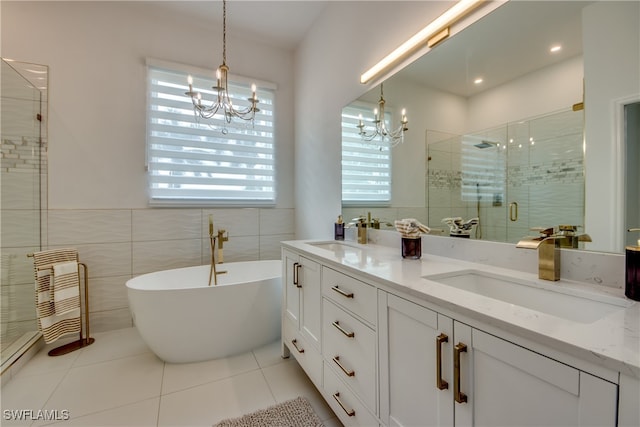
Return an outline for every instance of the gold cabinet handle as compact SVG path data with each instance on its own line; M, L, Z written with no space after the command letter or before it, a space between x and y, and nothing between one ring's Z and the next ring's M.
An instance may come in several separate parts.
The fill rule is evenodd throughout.
M300 288L303 286L299 284L299 270L301 266L302 265L297 262L296 261L293 265L293 282L296 287Z
M355 410L353 409L348 410L345 406L341 401L339 397L340 396L339 392L337 392L331 396L333 396L333 397L337 402L346 414L350 417L355 416Z
M339 360L339 356L335 356L333 359L333 360L348 377L352 377L355 376L355 371L351 370L352 371L347 370L340 362Z
M332 287L333 290L337 292L343 296L347 298L354 298L354 295L355 294L346 292L338 287L338 285L336 285Z
M339 325L339 321L336 321L331 324L336 328L342 333L349 338L354 338L355 334L354 332L348 332L343 328Z
M509 205L509 217L510 221L514 222L518 220L518 203L516 202L511 202Z
M439 390L443 390L448 389L448 382L442 379L442 344L448 342L448 337L445 333L440 333L436 338L436 362L437 368L436 381L436 385Z
M299 353L304 353L305 350L304 349L300 349L297 345L297 339L295 339L291 341L291 342L295 348Z
M463 403L467 402L467 396L460 391L460 354L463 352L467 352L467 346L462 343L458 343L454 348L454 398L457 403Z

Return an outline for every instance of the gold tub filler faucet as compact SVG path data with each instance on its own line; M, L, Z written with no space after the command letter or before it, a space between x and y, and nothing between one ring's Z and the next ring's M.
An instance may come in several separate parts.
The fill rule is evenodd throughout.
M228 233L225 229L220 229L214 234L213 220L212 215L209 215L209 232L211 253L210 270L208 285L211 286L212 278L214 281L214 285L217 285L217 276L221 274L226 274L228 271L218 271L216 267L215 253L217 249L218 255L218 263L223 264L223 243L229 240ZM227 233L226 237L223 235ZM217 248L216 247L216 241L217 243Z

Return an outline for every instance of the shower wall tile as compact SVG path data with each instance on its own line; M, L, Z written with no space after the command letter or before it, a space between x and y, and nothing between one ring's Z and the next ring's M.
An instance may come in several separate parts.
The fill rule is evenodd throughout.
M2 247L27 247L38 246L40 241L40 215L38 210L16 210L2 209Z
M9 206L13 209L39 209L40 205L39 195L40 176L37 171L26 171L11 173L2 173L2 189L1 196L2 206ZM28 195L32 195L32 197L25 197Z
M49 244L55 246L100 243L129 242L132 235L131 210L48 210Z
M101 332L118 329L128 328L134 326L129 308L121 308L121 309L93 312L90 315L90 324L91 332Z
M1 287L2 307L2 318L3 322L8 321L12 322L34 320L35 318L35 300L34 287L33 283L19 285L5 286Z
M207 237L208 233L209 215L212 215L215 231L222 229L226 230L230 236L257 236L260 232L259 225L260 209L252 208L240 208L238 209L233 208L229 209L207 209L203 210L202 221L202 235Z
M151 241L177 239L201 238L201 227L202 213L200 209L138 209L132 211L132 239L134 242L139 241Z
M119 276L100 278L95 278L90 280L89 300L90 312L93 313L129 307L125 282L131 278L130 274L125 276Z
M260 235L289 234L293 234L295 231L295 224L294 209L260 209Z
M202 254L202 239L189 239L187 240L173 240L146 242L133 242L132 247L132 257L133 275L137 275L145 273L169 269L199 265Z
M29 284L33 286L34 282L34 274L33 259L26 255L40 249L37 247L15 248L3 248L1 252L0 281L0 285L5 286L9 286L15 284Z
M281 241L292 240L295 238L294 234L284 234L282 235L276 235L260 236L260 259L264 260L267 259L281 259Z

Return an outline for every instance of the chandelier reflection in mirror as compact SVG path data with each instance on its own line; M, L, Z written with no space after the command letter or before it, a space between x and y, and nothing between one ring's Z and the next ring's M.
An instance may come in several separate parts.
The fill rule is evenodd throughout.
M210 103L203 101L201 93L193 90L193 80L192 76L188 76L188 81L189 91L185 93L192 101L196 118L211 119L218 115L223 115L224 119L223 123L230 124L234 118L250 121L253 126L256 113L260 111L257 105L259 101L256 95L256 85L252 83L251 87L252 97L247 99L250 105L243 109L237 109L233 104L228 89L228 76L229 68L226 63L226 0L223 0L223 60L216 72L216 85L212 87L214 93L215 99ZM227 133L226 126L221 129L223 134Z
M366 131L364 121L360 113L358 125L360 135L363 140L369 142L378 138L381 143L394 147L404 141L404 134L408 129L408 121L405 108L401 113L401 121L399 126L395 129L391 129L387 125L387 118L385 115L385 101L383 95L383 86L381 83L380 88L380 98L378 102L378 108L374 109L374 118L373 122L374 128Z

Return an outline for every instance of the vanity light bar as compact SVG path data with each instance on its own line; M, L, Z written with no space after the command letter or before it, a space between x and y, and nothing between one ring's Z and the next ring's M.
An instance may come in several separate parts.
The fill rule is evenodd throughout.
M361 75L360 82L364 84L370 81L380 73L431 38L435 34L441 31L446 27L455 22L485 0L461 0L401 45L371 68Z

